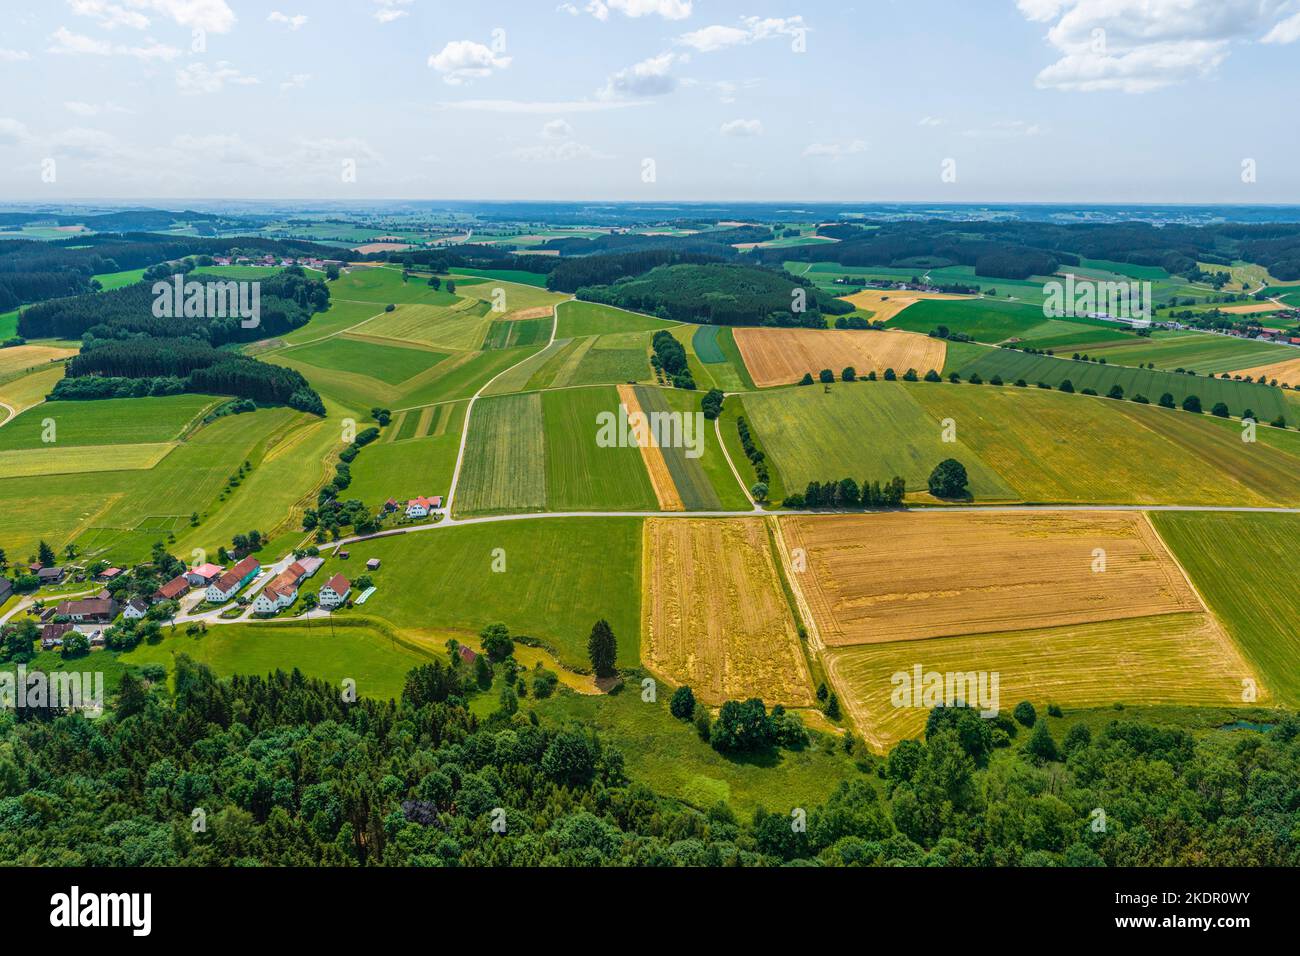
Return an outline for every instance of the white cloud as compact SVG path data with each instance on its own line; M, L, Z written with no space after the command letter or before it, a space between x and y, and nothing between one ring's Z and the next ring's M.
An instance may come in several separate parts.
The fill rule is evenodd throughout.
M973 128L962 131L962 135L974 138L985 138L996 137L1005 138L1038 136L1044 131L1040 124L1018 119L997 121L985 128Z
M641 101L597 100L555 101L529 101L498 99L472 99L474 100L444 101L437 104L440 109L469 112L480 112L510 114L544 114L597 112L643 105Z
M787 18L770 18L750 17L742 18L742 27L714 25L684 34L676 41L699 52L706 53L781 37L798 37L809 31L801 15Z
M127 108L111 102L107 102L103 104L94 104L81 101L65 101L63 105L70 112L83 117L89 117L109 113L131 113L132 111Z
M569 162L579 160L609 160L611 156L601 153L588 145L569 140L561 142L518 147L511 154L517 161L535 163L546 163Z
M449 41L440 52L429 56L428 65L443 75L444 82L451 85L461 85L469 81L490 76L495 69L507 69L512 61L511 57L498 55L485 45L469 40Z
M259 83L258 78L244 74L226 61L218 61L213 68L208 67L206 63L196 62L177 70L175 76L177 88L184 94L209 94L219 92L228 84L237 85L253 85Z
M290 30L295 31L307 23L309 18L305 15L300 14L292 15L287 15L279 11L273 11L267 18L268 22L278 23L286 25Z
M388 23L406 16L410 12L402 8L410 5L414 0L372 0L378 8L373 13L374 19L381 23Z
M52 42L47 52L64 55L95 55L106 56L115 55L128 56L143 60L172 60L181 55L180 49L162 44L148 37L143 45L130 46L122 44L115 44L80 34L73 33L64 27L59 27L50 37Z
M1214 73L1228 57L1232 43L1252 40L1267 30L1266 42L1286 42L1300 38L1300 16L1279 22L1279 17L1294 10L1293 0L1018 0L1018 9L1030 21L1051 24L1045 37L1060 58L1039 72L1035 83L1041 88L1083 92L1102 91L1145 93Z
M859 138L846 143L814 143L805 148L803 156L813 158L827 158L837 160L845 156L865 153L869 148L867 143Z
M281 91L285 91L305 88L312 75L308 73L296 73L291 76L280 84Z
M0 146L11 146L20 145L30 140L30 135L25 125L19 121L11 118L0 117Z
M943 119L926 115L919 120L918 125L926 127L937 127L943 125L945 121Z
M669 51L638 63L611 76L604 87L597 94L601 99L638 98L663 95L671 92L676 88L677 80L670 72L675 63L686 62L686 57Z
M1268 34L1262 38L1262 42L1269 43L1288 44L1300 39L1300 12L1276 24Z
M692 0L591 0L586 5L585 10L598 20L605 21L609 19L610 11L617 11L631 18L656 15L669 20L678 20L688 18L691 14L693 5ZM561 4L560 10L575 15L579 12L572 3Z
M74 14L94 19L100 27L111 30L121 26L137 29L146 29L151 22L148 17L138 12L104 0L68 0L68 4Z
M561 139L567 139L573 135L573 128L568 122L561 118L557 118L547 123L543 126L541 135L546 139L554 140Z
M0 48L0 62L17 62L30 60L30 55L27 51L23 50Z
M762 122L756 119L737 119L722 123L720 133L725 136L736 137L749 137L761 135L763 131Z

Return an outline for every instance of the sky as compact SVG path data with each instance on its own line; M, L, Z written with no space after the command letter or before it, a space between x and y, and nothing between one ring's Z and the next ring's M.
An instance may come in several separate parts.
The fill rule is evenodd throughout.
M1300 89L1300 0L671 0L46 0L0 22L0 201L60 202L82 199L446 199L1212 203L1300 203L1300 133L1294 97Z

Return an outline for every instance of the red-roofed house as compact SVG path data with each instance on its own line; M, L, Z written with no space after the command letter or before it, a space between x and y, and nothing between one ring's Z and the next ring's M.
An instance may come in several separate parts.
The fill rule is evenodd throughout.
M261 614L271 614L291 605L298 595L300 582L309 575L300 562L294 562L259 591L253 603L253 612Z
M159 588L153 596L155 601L176 600L188 592L192 585L185 574L176 577Z
M184 577L195 587L206 587L218 578L225 571L222 566L210 563L205 563L185 572Z
M340 574L336 574L319 590L319 602L322 607L333 608L343 604L346 600L351 588L350 581Z
M206 589L206 600L212 603L221 603L229 600L235 596L241 588L255 577L260 569L260 562L251 556L243 559L230 570L226 572Z
M442 505L442 496L427 498L422 496L408 501L406 509L407 518L425 517L434 511L441 509Z

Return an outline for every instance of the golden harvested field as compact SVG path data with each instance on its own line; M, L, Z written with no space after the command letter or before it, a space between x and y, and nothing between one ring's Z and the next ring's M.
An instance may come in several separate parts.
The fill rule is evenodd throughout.
M821 369L831 368L838 380L844 367L853 367L860 377L873 370L880 374L890 367L901 377L911 367L923 376L928 370L942 371L946 356L946 344L944 340L916 333L895 330L881 331L750 328L736 328L732 334L756 386L763 387L799 382L810 371L815 377Z
M1275 303L1267 303L1261 303L1245 304L1229 306L1221 306L1220 311L1233 314L1252 314L1266 312L1277 311L1280 307Z
M829 646L869 644L1124 619L1204 609L1176 562L1165 550L1144 514L1136 512L1041 513L924 513L781 518L788 560L801 547L806 555L806 572L793 575L807 602L822 642ZM1094 570L1095 548L1105 550L1104 570Z
M12 407L15 415L44 401L45 396L53 389L64 373L63 367L58 365L12 379L0 385L0 403ZM5 423L7 413L4 409L0 407L0 424Z
M685 506L674 482L663 453L655 440L652 432L647 427L644 440L638 435L639 449L661 510L668 511L685 511ZM618 385L617 390L620 401L627 409L630 422L645 421L645 414L632 385ZM633 415L640 415L641 419L634 419Z
M860 733L877 752L903 739L922 734L929 708L912 706L916 698L900 697L905 706L894 706L893 693L907 686L893 674L914 675L914 666L921 665L922 673L987 672L986 688L992 690L992 673L998 673L998 711L1008 713L1021 700L1030 700L1041 714L1049 701L1066 707L1098 707L1120 702L1128 704L1241 705L1243 678L1256 679L1261 702L1268 696L1255 674L1209 614L1180 614L1024 631L834 649L824 656L827 672Z
M768 704L802 707L813 705L810 677L793 620L778 577L763 518L722 519L651 518L644 522L642 658L646 666L672 683L690 685L697 699L714 706L730 700L760 697Z
M109 445L96 448L93 454L88 455L84 447L62 447L55 445L47 447L0 451L0 475L8 478L151 469L178 446L175 442L161 443Z
M1289 360L1240 370L1234 373L1258 379L1261 374L1271 381L1275 379L1282 384L1300 384L1300 356Z
M972 297L955 295L914 291L898 291L865 290L842 298L859 309L871 312L873 320L887 322L918 301L927 300L964 300Z
M0 350L0 379L4 379L16 373L46 365L55 360L70 357L77 354L78 349L56 347L41 345L23 345Z

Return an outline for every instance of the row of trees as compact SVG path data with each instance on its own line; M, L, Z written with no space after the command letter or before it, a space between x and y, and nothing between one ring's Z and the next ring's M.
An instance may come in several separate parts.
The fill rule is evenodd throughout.
M903 506L907 485L902 477L895 476L882 485L879 480L870 481L864 480L860 486L853 478L845 478L838 481L809 482L804 492L787 496L782 503L784 507L794 509L824 509L895 508Z

